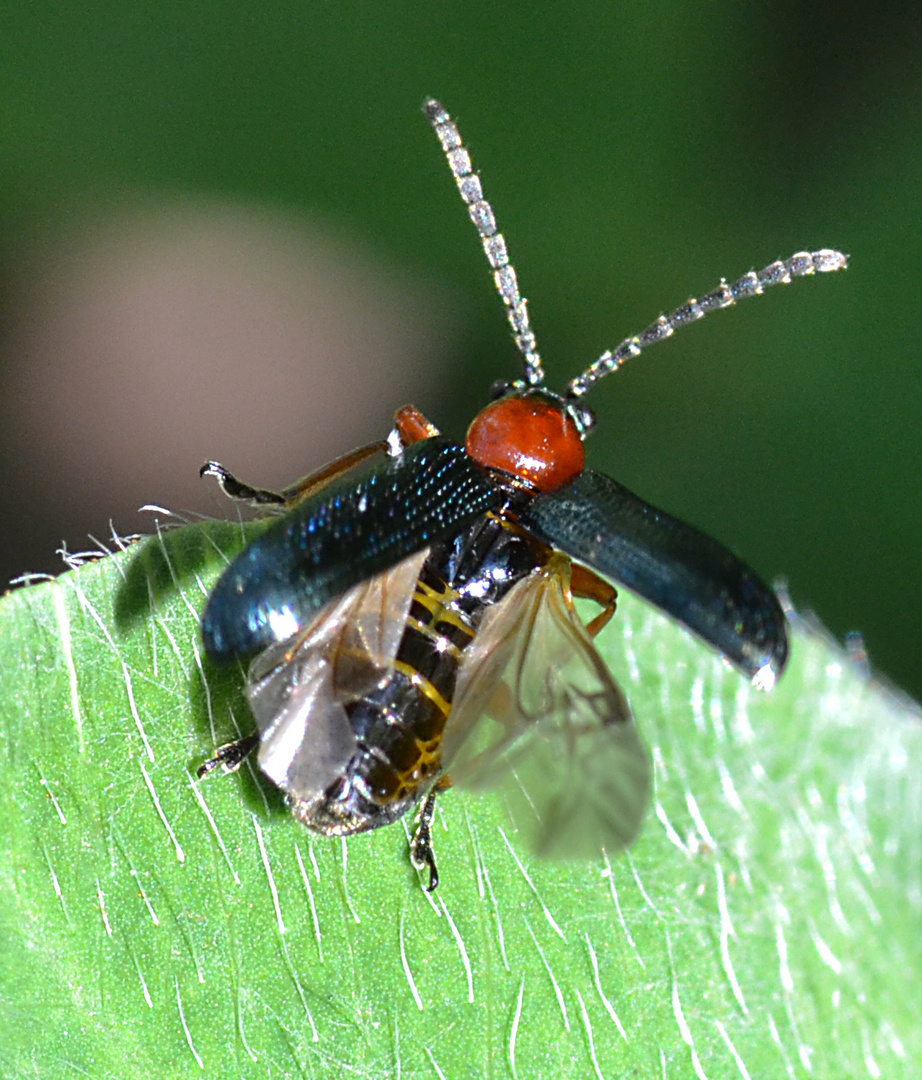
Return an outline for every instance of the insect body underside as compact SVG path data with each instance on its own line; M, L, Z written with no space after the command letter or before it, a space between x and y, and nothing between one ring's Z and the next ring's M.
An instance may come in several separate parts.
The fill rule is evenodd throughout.
M260 768L287 793L295 816L306 826L325 835L348 835L375 828L398 819L426 793L441 773L441 742L455 693L459 668L487 609L538 566L543 547L493 515L485 515L473 526L430 551L404 561L395 570L359 587L322 614L296 644L287 643L281 656L273 649L253 663L247 693L261 732Z

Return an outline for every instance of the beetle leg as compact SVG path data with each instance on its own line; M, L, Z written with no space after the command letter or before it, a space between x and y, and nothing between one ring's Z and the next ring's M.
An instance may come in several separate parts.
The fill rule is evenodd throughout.
M200 470L200 476L211 476L216 478L223 492L232 499L248 503L258 508L290 509L372 455L390 450L388 441L379 441L359 448L341 457L279 492L255 487L240 480L221 464L215 461L206 462ZM414 406L406 405L395 414L395 428L403 447L440 434L439 430Z
M271 506L284 506L285 500L284 495L265 489L255 488L239 480L221 464L215 461L208 461L200 468L200 477L210 476L216 478L225 495L234 500L246 502L258 507Z
M443 776L430 789L421 805L414 833L410 842L410 860L416 870L428 869L429 879L427 891L431 893L438 887L439 878L432 841L432 824L434 816L436 795L452 786L451 781L447 776Z
M367 458L379 452L390 452L389 442L384 440L361 447L343 456L286 489L282 493L286 509L290 508L321 489L331 481L359 464ZM414 406L406 405L395 414L395 428L403 447L439 435L439 430Z
M361 447L341 457L279 492L255 487L240 480L221 464L214 461L206 462L200 470L200 476L211 476L216 478L223 492L232 499L248 503L256 508L286 510L291 508L373 454L387 450L387 442L381 441Z
M401 441L404 446L438 435L440 431L417 409L411 405L406 405L397 411L395 415L395 427Z
M290 509L307 497L322 489L329 483L376 453L385 452L388 445L386 441L379 441L358 448L328 464L291 486L284 489L282 493L285 508Z
M603 610L588 623L585 628L591 637L595 637L607 624L615 613L617 592L608 582L593 571L578 563L571 563L571 571L570 588L573 595L579 598L592 600L602 606Z
M236 770L250 753L258 746L260 740L259 733L255 732L247 736L219 747L214 756L202 763L196 771L196 777L200 779L222 766L225 772L231 772Z

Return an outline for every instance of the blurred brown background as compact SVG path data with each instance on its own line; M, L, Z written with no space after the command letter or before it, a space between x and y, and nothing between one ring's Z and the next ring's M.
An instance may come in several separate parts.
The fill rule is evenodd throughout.
M196 472L212 456L254 482L278 486L387 429L394 407L411 400L458 437L495 378L516 374L516 360L478 243L419 107L426 94L439 95L458 119L507 236L553 384L559 385L600 352L696 292L803 247L838 246L853 256L848 273L800 283L716 316L636 360L592 395L601 422L588 450L591 464L733 546L769 578L785 575L797 604L814 608L833 632L864 631L873 663L922 696L922 369L916 324L922 243L922 8L908 4L736 4L726 8L636 0L502 10L478 0L462 5L277 3L257 14L249 3L22 4L4 13L0 57L0 578L60 568L55 548L84 549L96 538L150 528L135 510L145 502L221 515L231 512Z

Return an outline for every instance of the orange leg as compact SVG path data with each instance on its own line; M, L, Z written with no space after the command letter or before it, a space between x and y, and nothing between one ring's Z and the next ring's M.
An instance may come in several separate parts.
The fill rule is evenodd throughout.
M290 508L325 486L330 482L376 453L388 451L389 445L386 440L361 447L327 465L284 491L285 507ZM428 421L424 415L412 405L406 405L395 413L394 425L403 447L439 434L438 429Z
M370 456L387 450L387 442L378 442L354 450L280 492L254 487L240 480L218 462L209 461L200 469L200 476L211 476L216 478L223 492L233 500L246 502L258 508L266 508L280 512L291 508Z
M285 509L289 509L296 505L363 461L377 453L386 452L387 446L385 440L360 447L328 464L282 491Z
M595 637L611 619L616 609L617 592L610 584L590 569L578 563L572 563L570 585L572 594L577 598L593 600L604 609L586 625L586 629L591 637Z
M417 409L411 405L407 405L398 410L395 416L395 427L404 446L438 435L440 431Z
M388 441L379 441L359 448L339 458L279 492L255 487L240 480L218 462L208 461L200 470L200 476L212 476L217 479L224 493L234 500L246 502L254 506L279 512L290 509L340 476L375 454L389 451ZM440 433L415 406L406 405L395 414L395 428L402 444L407 446Z

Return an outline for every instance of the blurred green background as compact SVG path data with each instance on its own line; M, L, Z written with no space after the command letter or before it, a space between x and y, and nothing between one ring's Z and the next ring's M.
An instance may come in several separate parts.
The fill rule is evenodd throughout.
M559 385L603 350L692 295L803 247L836 246L852 255L848 273L802 282L713 317L631 363L592 395L601 422L588 450L591 464L734 547L767 578L786 577L796 605L814 609L832 632L863 631L873 664L922 697L922 368L916 323L922 235L922 11L917 4L628 2L573 5L417 4L101 4L8 4L0 37L0 425L1 577L59 568L54 548L85 549L87 532L106 544L111 520L122 534L152 527L134 511L144 502L223 515L229 510L196 476L200 462L213 455L252 481L278 486L387 429L393 409L410 399L459 438L494 378L516 374L515 355L475 236L419 107L426 94L438 95L457 118L509 243L552 382Z

